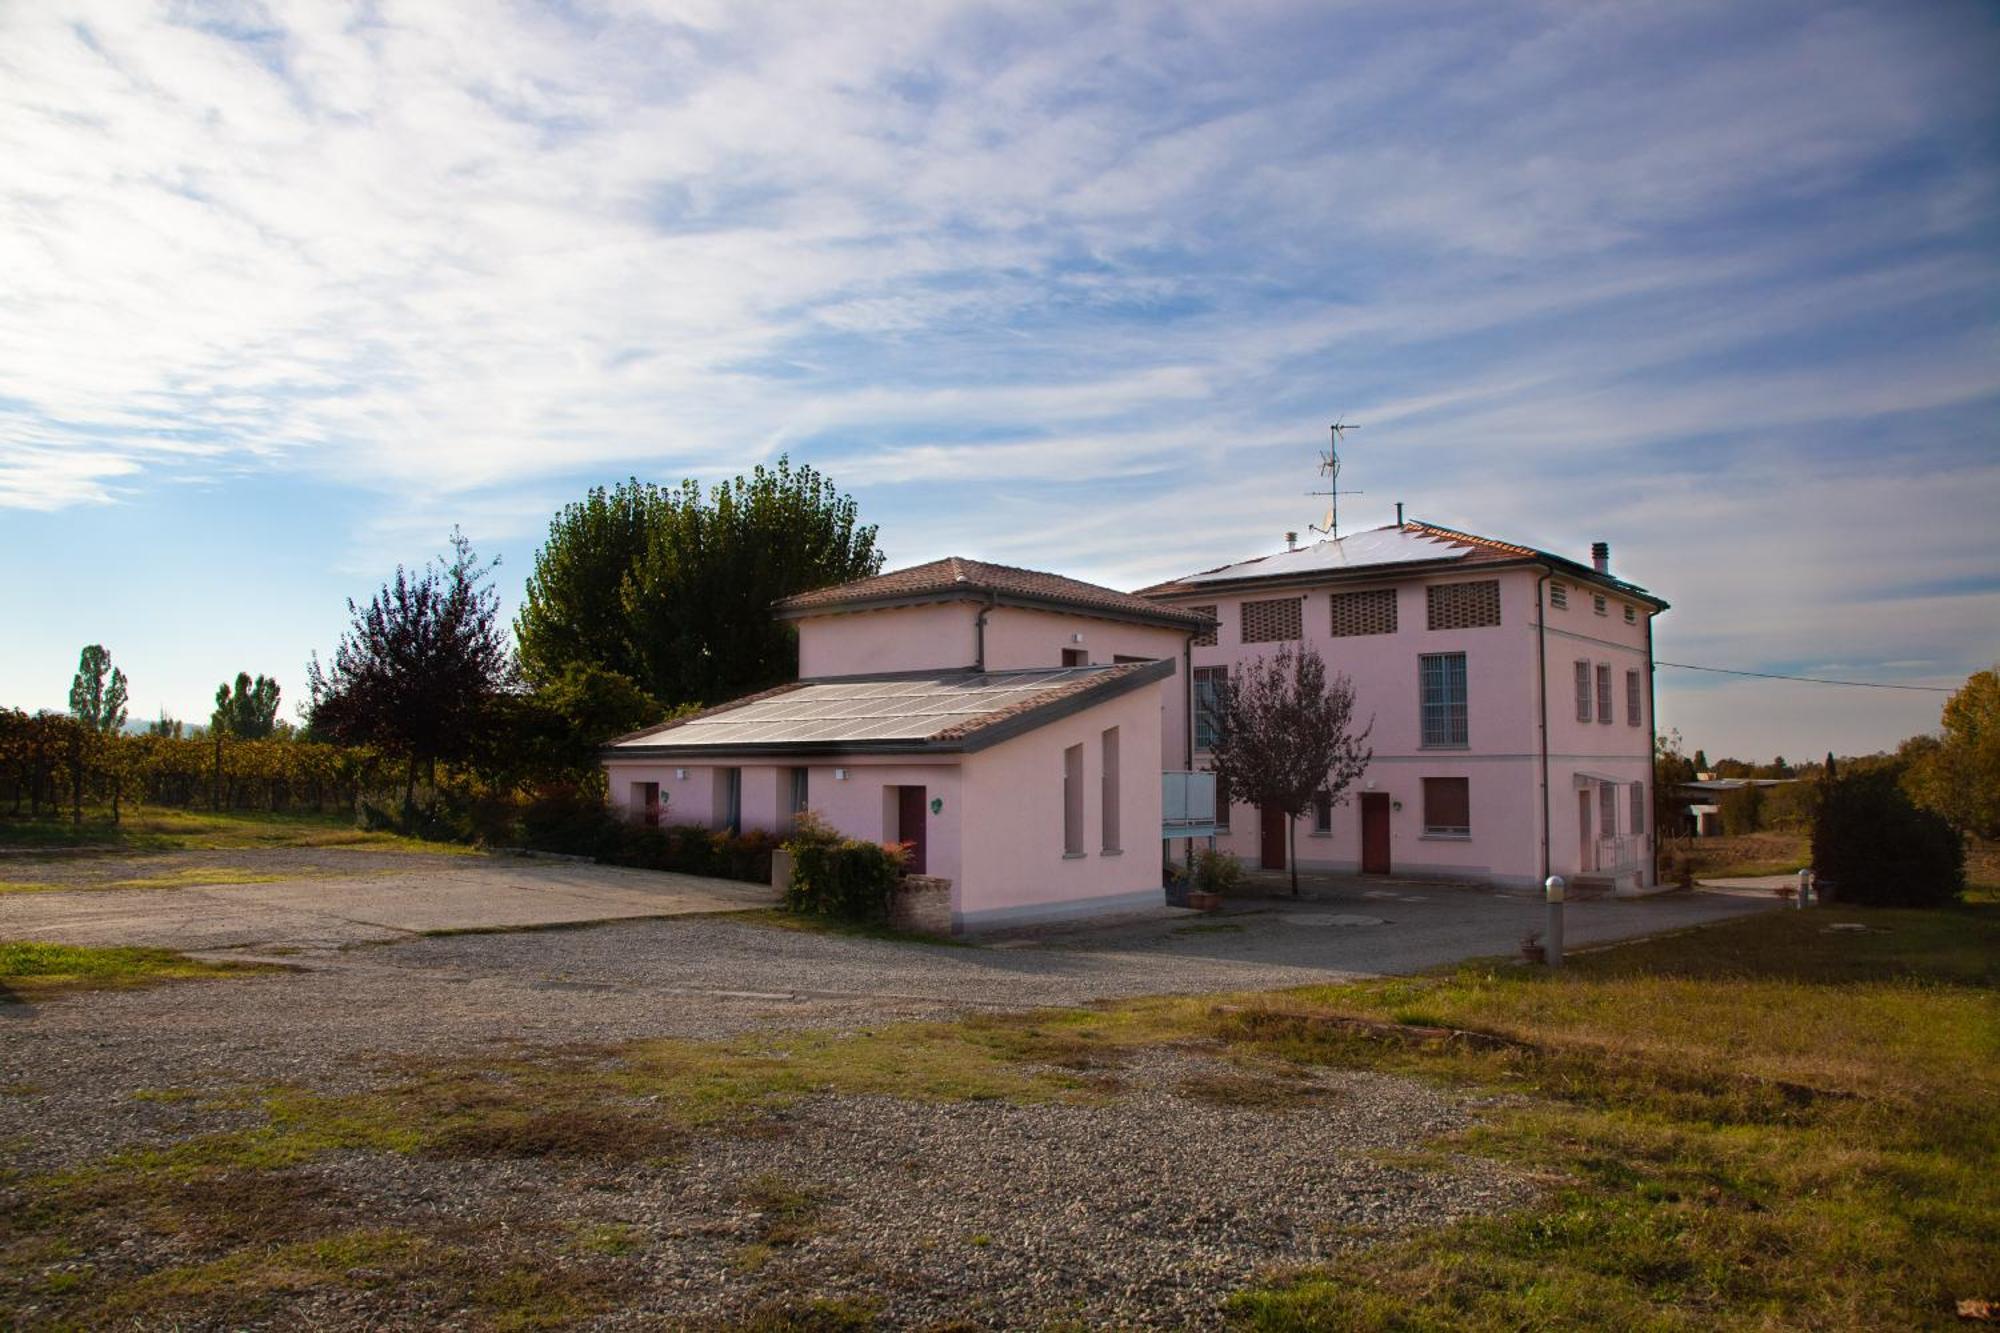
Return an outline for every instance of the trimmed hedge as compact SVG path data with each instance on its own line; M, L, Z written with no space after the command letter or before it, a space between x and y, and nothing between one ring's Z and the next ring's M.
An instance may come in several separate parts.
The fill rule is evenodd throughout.
M1847 774L1822 784L1813 829L1812 843L1814 872L1827 884L1828 901L1869 906L1935 906L1959 900L1964 888L1964 845L1945 819L1912 803L1891 770Z
M791 877L785 889L785 908L794 912L860 922L880 922L888 917L892 892L904 874L908 854L907 847L845 838L809 811L801 814L794 835L783 844L794 860Z

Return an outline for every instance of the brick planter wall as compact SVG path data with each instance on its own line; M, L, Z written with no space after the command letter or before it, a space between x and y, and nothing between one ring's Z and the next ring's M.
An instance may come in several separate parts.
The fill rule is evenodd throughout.
M951 879L926 875L905 875L890 896L889 924L895 929L944 937L952 935Z

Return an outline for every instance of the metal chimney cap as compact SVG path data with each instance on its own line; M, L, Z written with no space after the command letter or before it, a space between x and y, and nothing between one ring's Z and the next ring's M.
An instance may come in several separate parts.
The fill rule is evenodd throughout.
M1597 541L1592 543L1591 551L1592 563L1597 573L1608 573L1609 569L1610 548L1607 541Z

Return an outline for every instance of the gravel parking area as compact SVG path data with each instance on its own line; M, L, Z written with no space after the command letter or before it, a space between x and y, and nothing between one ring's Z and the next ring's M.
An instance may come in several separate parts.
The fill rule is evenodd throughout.
M1220 1064L1212 1051L1151 1050L1107 1075L1116 1095L1095 1105L934 1102L818 1094L755 1132L700 1135L665 1162L442 1161L382 1153L334 1153L290 1173L329 1215L450 1230L470 1243L572 1259L579 1227L620 1236L612 1328L736 1320L793 1297L866 1298L883 1324L912 1327L955 1316L999 1328L1063 1319L1131 1325L1208 1324L1228 1292L1265 1266L1308 1263L1367 1239L1525 1200L1536 1185L1487 1161L1395 1166L1381 1154L1417 1149L1479 1114L1478 1101L1405 1079L1329 1071L1270 1105L1221 1105L1189 1091ZM888 1023L1156 994L1267 989L1426 966L1471 954L1503 953L1540 918L1540 904L1483 892L1402 886L1310 902L1238 902L1218 918L1167 917L955 947L813 934L713 915L618 921L579 928L316 942L284 952L297 971L0 1006L0 1140L15 1171L33 1173L100 1162L113 1153L256 1123L255 1097L216 1104L214 1094L283 1086L335 1092L377 1088L424 1063L609 1045L651 1037L718 1038L759 1030L870 1030ZM409 1289L314 1285L268 1321L236 1311L215 1324L365 1326L454 1318ZM1699 895L1575 906L1572 946L1764 909L1761 899ZM370 854L372 892L465 868ZM775 1181L804 1201L775 1246L769 1207L756 1200ZM161 898L188 889L21 895L14 900ZM550 882L601 893L600 867L556 867ZM210 910L265 885L208 890ZM271 954L255 941L215 956Z

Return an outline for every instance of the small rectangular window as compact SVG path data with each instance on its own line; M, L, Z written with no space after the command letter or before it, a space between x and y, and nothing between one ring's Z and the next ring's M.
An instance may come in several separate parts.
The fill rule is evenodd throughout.
M788 814L795 817L807 808L808 800L808 769L803 767L795 767L788 770Z
M1642 724L1642 694L1640 673L1636 670L1629 670L1625 673L1626 695L1626 710L1628 724L1636 727Z
M1567 586L1560 583L1552 583L1549 587L1549 604L1556 609L1566 609L1567 603Z
M1247 601L1242 604L1241 643L1255 643L1291 641L1302 639L1301 598L1291 597L1259 601Z
M1647 827L1646 810L1646 788L1642 780L1630 784L1630 818L1631 832L1636 836L1644 836Z
M1499 585L1497 579L1468 582L1430 585L1427 589L1427 625L1431 631L1478 627L1497 626L1501 624Z
M1331 797L1324 794L1314 797L1314 833L1328 835L1332 834L1332 819L1333 803Z
M1103 730L1101 734L1101 811L1102 851L1106 853L1120 852L1120 735L1117 726Z
M714 776L715 812L719 822L717 826L731 833L741 833L741 769L737 767L716 768Z
M1602 724L1609 724L1612 720L1612 670L1609 664L1600 663L1596 667L1597 721Z
M1636 609L1632 605L1628 604L1623 607L1623 614L1625 622L1629 624L1636 624L1637 618Z
M1226 667L1196 667L1193 672L1195 745L1197 749L1212 749L1220 734L1222 715L1222 691L1227 681L1228 672Z
M1593 716L1591 664L1583 659L1575 663L1576 708L1578 721L1587 723L1591 721Z
M1593 605L1594 613L1601 616L1608 614L1607 601L1603 595L1593 595Z
M1216 646L1218 642L1217 626L1213 626L1195 636L1192 641L1193 646ZM1213 620L1217 618L1218 609L1217 605L1198 605L1185 608L1189 611L1206 616Z
M1397 595L1394 588L1331 594L1331 634L1335 638L1396 633L1397 629Z
M1424 806L1424 825L1426 834L1441 836L1470 836L1469 779L1461 777L1451 778L1427 778L1422 779Z
M1462 747L1470 744L1465 653L1420 654L1421 732L1422 744L1427 747Z
M1063 759L1064 767L1063 786L1064 808L1064 854L1071 856L1084 855L1083 745L1079 744L1065 748Z

